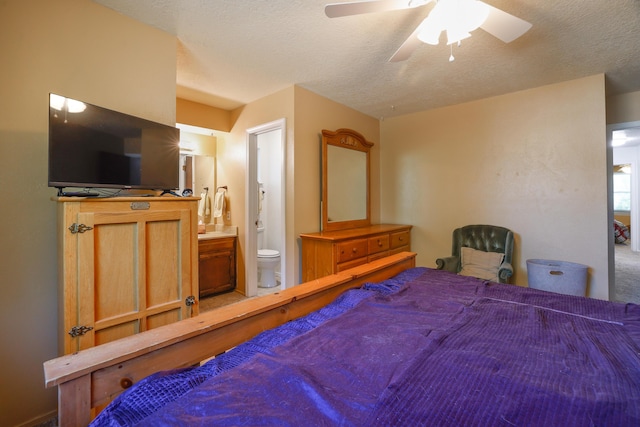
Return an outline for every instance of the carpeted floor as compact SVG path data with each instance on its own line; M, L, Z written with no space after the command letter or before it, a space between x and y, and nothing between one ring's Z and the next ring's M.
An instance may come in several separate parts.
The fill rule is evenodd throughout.
M208 311L220 307L236 303L249 298L235 291L230 292L203 298L199 300L200 308L200 312ZM258 296L266 295L280 290L280 285L272 288L258 288Z
M615 244L615 295L612 300L624 302L630 302L640 304L640 253L631 251L630 244Z

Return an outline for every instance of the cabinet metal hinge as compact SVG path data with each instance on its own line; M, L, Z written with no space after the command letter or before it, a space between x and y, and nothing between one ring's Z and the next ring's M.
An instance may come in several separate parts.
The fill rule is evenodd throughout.
M189 306L195 305L196 301L195 296L188 296L185 301L186 306L191 307Z
M73 223L69 228L72 234L80 233L84 233L85 232L93 229L93 227L82 224Z
M87 327L89 326L75 326L71 328L68 332L70 336L75 338L76 337L81 336L90 331L94 329L93 327Z

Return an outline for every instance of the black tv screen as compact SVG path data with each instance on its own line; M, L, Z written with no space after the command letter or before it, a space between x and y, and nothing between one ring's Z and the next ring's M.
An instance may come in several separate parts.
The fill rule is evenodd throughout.
M162 124L57 95L50 93L49 120L49 186L60 188L66 187L171 190L179 187L179 129L172 126Z

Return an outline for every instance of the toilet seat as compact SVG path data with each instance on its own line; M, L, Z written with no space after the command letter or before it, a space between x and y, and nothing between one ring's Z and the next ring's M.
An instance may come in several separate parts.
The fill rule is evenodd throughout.
M280 256L280 255L279 251L275 250L267 249L259 249L258 252L258 257L261 258L275 258Z

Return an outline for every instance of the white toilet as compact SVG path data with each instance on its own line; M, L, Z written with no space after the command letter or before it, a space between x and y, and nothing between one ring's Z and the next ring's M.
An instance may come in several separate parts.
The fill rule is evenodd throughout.
M258 239L258 254L257 258L258 270L258 275L259 279L258 286L262 288L271 288L277 286L277 283L275 277L275 270L278 266L280 262L280 255L279 251L270 249L263 249L264 231L264 227L257 227Z

